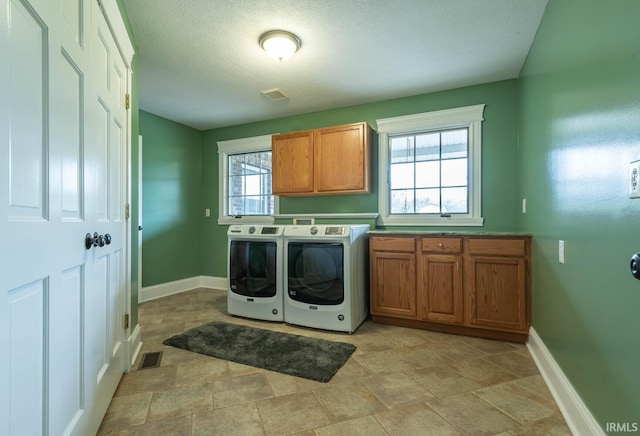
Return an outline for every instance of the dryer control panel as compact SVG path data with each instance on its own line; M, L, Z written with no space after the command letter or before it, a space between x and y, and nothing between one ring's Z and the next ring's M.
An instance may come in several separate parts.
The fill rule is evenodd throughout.
M343 235L345 232L345 227L341 226L331 226L325 228L325 235Z

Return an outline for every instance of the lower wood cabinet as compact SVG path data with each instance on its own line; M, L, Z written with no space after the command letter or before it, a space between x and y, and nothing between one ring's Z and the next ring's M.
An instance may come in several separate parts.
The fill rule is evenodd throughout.
M526 341L530 324L530 236L487 236L477 237L465 235L427 236L418 235L386 236L372 234L370 240L370 275L371 312L373 321L461 334L521 342Z
M463 320L462 263L462 256L427 254L422 254L420 266L419 298L420 318L429 321L457 324L462 324Z
M528 332L530 322L529 309L530 303L529 298L528 245L526 240L520 239L469 239L468 292L465 309L467 325L516 332Z
M417 313L416 288L416 260L414 238L375 238L370 241L371 254L370 259L370 277L371 287L376 289L375 295L371 294L370 304L372 312L398 317L415 318Z

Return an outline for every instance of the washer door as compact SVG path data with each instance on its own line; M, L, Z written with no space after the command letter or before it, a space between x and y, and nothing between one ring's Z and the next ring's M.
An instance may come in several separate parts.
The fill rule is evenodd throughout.
M233 293L249 297L272 297L276 295L276 241L231 241L229 249L229 273L230 289Z
M292 300L315 305L334 305L341 304L344 300L344 270L343 266L344 254L344 246L339 243L322 243L288 242L288 295Z

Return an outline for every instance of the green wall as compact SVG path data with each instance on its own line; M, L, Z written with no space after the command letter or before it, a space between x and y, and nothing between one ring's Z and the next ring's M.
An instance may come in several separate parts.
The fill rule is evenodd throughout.
M522 215L521 229L533 233L533 326L602 427L608 422L640 422L640 283L628 273L631 254L640 250L640 200L629 200L627 179L629 162L640 159L640 28L640 2L633 0L613 2L566 0L549 3L519 82L519 132L521 191L528 204L527 214ZM558 240L566 240L566 264L558 263Z
M142 260L143 286L148 286L202 275L200 258L201 254L200 219L202 209L201 194L202 189L201 158L202 132L140 110L140 131L143 137L143 195L142 199L143 227L143 256Z
M490 231L517 230L519 203L516 184L517 142L517 83L514 79L500 82L417 96L302 115L206 131L203 136L202 160L203 164L203 207L212 210L210 218L201 218L204 239L205 243L202 248L202 275L226 277L226 227L217 225L218 207L218 164L217 141L248 137L364 121L376 129L376 119L398 116L485 103L482 148L483 212L485 227L474 227L469 230ZM374 134L373 172L374 188L370 194L361 194L281 198L280 213L361 213L378 212L377 166L377 138ZM366 223L372 223L371 219L362 221ZM466 230L458 226L457 230Z

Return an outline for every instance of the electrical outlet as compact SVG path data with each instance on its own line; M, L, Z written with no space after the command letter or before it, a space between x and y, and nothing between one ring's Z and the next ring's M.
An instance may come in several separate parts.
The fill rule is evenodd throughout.
M563 264L565 263L565 241L561 240L559 240L558 249L558 258L560 263Z
M640 160L630 163L629 178L629 198L640 198Z
M205 217L210 217L210 208L206 208L205 211Z

